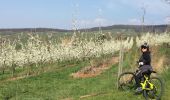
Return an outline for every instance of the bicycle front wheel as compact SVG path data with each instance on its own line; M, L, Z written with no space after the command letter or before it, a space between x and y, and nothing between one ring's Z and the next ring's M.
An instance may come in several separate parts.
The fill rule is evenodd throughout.
M158 100L162 100L161 99L163 92L163 86L164 88L163 83L161 79L157 77L151 77L150 80L150 84L151 82L154 86L152 90L145 90L144 89L143 94L146 100L154 99Z

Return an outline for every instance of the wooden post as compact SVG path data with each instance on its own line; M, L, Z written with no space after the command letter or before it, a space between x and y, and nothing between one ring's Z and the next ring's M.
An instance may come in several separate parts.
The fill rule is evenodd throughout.
M121 41L120 45L119 56L119 62L118 71L117 84L117 90L118 88L118 79L121 73L122 73L123 61L124 47L122 41L122 35L121 35L119 40Z

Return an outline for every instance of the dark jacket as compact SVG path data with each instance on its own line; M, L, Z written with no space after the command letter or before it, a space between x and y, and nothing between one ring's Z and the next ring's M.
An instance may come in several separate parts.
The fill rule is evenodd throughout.
M139 72L140 75L138 76L143 76L143 74L147 74L150 75L151 73L151 71L153 71L151 64L151 59L150 52L144 52L141 56L139 60L139 62L143 62L145 64L141 66L139 66L140 74Z
M146 65L151 65L151 58L149 50L148 52L143 52L143 53L140 58L139 61L139 62L143 62L145 66Z
M135 78L137 87L138 87L142 86L140 84L141 78L144 77L142 76L146 74L150 76L151 72L152 71L153 71L151 64L151 59L150 52L144 52L141 56L139 60L139 62L143 62L145 64L141 66L140 65L138 72L136 73L136 77Z

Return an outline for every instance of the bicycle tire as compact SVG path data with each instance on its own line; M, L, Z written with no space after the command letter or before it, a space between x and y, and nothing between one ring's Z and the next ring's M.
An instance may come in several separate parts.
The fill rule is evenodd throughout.
M119 77L118 77L118 88L119 90L125 90L125 87L129 88L129 89L134 88L135 85L135 82L134 83L132 81L135 81L135 74L133 72L125 72L119 75ZM131 75L132 77L130 78L130 80L128 80L129 81L129 83L127 84L127 83L121 83L121 79L123 76L126 76L126 75ZM130 82L131 82L131 83ZM129 86L128 86L129 85ZM130 86L131 85L131 86Z
M151 77L150 80L152 84L152 80L156 79L157 80L159 81L160 85L160 91L159 89L160 93L156 96L155 93L154 96L155 96L157 97L156 98L154 97L154 99L159 100L161 100L161 98L163 94L164 87L163 83L161 79L157 77ZM145 99L146 100L153 99L153 98L149 98L151 97L147 94L151 91L145 90L143 90L143 95ZM155 85L155 84L154 83L154 85Z

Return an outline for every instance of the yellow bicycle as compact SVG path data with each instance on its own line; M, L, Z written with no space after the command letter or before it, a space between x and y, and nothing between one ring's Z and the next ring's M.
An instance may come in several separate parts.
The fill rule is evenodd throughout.
M148 100L152 99L161 100L161 99L163 92L163 83L161 79L157 77L149 77L146 75L144 75L144 76L140 84L141 84L142 88L142 92L145 99ZM128 91L129 90L134 90L136 85L135 80L135 73L131 72L125 72L121 74L118 79L118 86L120 90ZM153 73L157 73L154 71L150 72Z

